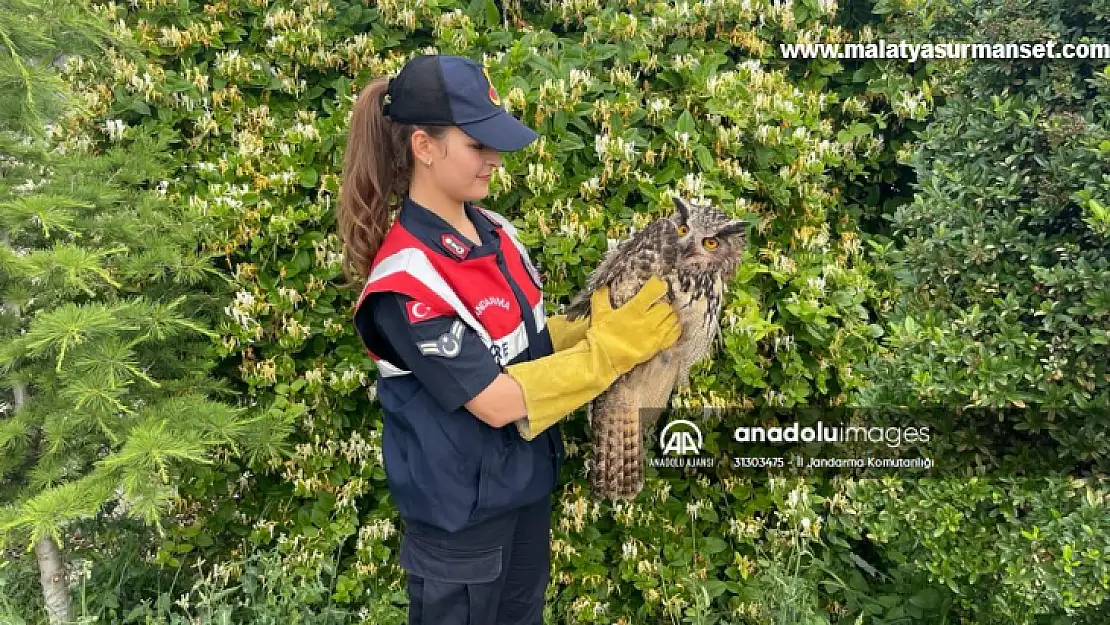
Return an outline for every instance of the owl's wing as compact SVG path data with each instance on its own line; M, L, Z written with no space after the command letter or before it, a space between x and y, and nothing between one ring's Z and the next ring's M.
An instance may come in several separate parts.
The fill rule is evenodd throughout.
M679 248L677 228L669 218L659 218L608 252L602 262L587 281L587 287L577 294L568 307L567 312L568 319L572 320L590 315L590 299L593 292L604 286L609 287L610 306L621 307L636 294L652 274L665 279L673 275L677 268Z

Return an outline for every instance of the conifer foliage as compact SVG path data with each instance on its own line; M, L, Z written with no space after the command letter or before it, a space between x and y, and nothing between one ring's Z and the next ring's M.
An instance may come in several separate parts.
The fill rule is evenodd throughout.
M53 623L71 618L64 553L67 523L97 515L109 520L125 515L155 524L170 510L178 469L189 463L209 463L233 453L257 458L275 450L275 439L282 429L232 405L226 389L210 375L212 334L205 324L218 313L223 283L209 258L195 249L197 217L165 191L167 141L155 135L136 137L125 150L88 145L84 150L53 150L51 126L64 108L74 106L56 72L69 54L97 54L97 45L108 36L78 2L32 3L0 1L0 83L5 94L0 110L0 382L0 547L35 549L46 606Z

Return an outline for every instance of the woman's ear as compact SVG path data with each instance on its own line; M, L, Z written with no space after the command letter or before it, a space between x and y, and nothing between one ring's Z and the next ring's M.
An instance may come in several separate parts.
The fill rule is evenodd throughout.
M412 133L410 140L410 146L416 163L426 165L430 165L433 158L433 148L434 142L431 136L423 130L418 129Z

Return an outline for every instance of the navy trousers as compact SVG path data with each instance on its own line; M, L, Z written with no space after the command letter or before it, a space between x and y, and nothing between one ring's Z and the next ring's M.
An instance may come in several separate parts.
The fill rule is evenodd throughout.
M545 593L550 577L550 525L552 498L549 494L537 503L508 513L452 534L421 523L405 523L399 562L407 572L407 589L410 602L408 625L542 625Z

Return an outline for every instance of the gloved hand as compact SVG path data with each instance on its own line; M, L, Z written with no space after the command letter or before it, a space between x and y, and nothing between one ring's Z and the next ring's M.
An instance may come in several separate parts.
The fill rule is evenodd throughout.
M547 324L555 352L561 351L576 344L584 338L589 327L589 318L581 317L573 321L568 320L567 315L555 315L547 319Z
M653 275L633 299L617 309L610 308L608 288L601 288L592 295L590 322L583 339L571 347L542 358L508 366L505 370L521 387L528 416L514 422L522 437L530 441L549 427L602 393L620 376L674 343L682 335L678 317L670 303L658 300L668 292L666 283Z

